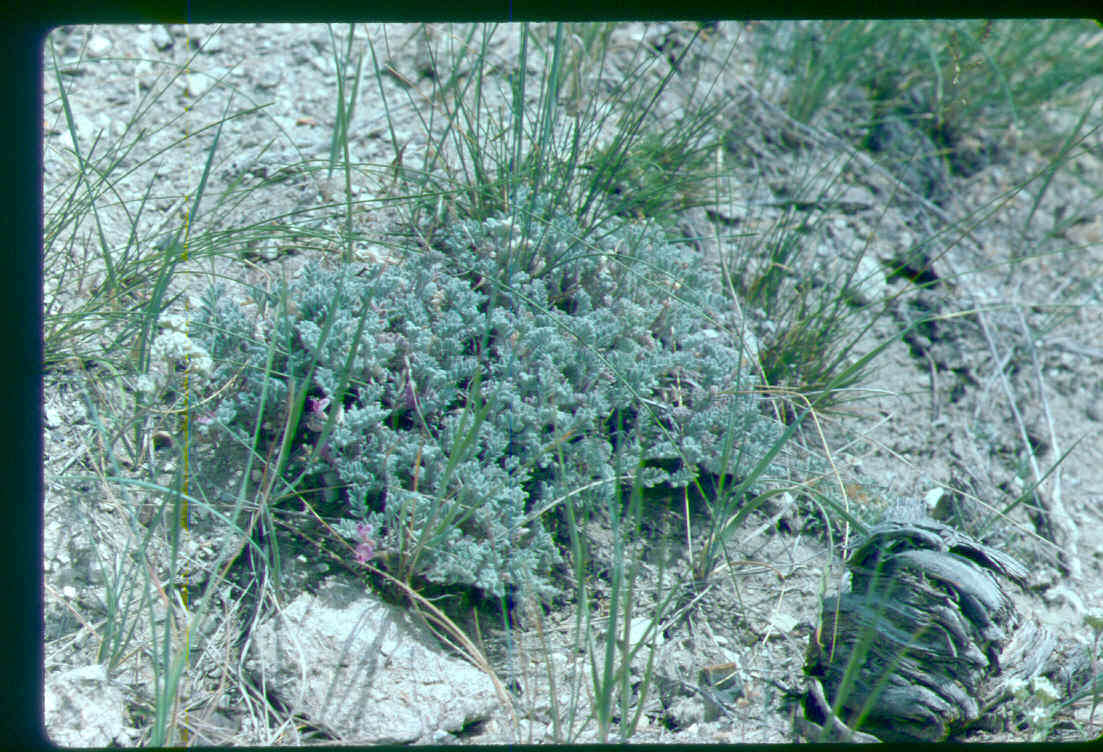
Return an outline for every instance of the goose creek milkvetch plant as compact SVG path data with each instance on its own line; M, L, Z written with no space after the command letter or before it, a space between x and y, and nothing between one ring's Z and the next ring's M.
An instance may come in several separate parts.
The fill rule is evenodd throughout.
M404 572L501 596L510 586L548 593L547 574L560 554L546 523L565 496L583 508L612 501L618 486L634 482L614 472L613 455L619 449L644 458L637 471L644 486L686 486L702 472L732 476L763 457L780 432L772 421L760 416L726 302L710 283L699 260L652 225L624 222L601 239L583 241L574 220L522 195L516 203L536 207L534 213L457 222L432 251L408 251L403 263L387 266L307 266L287 290L288 305L257 289L249 293L269 300L260 321L250 320L223 287L210 287L190 329L215 362L214 382L237 381L215 411L221 431L211 431L212 440L247 441L265 381L271 395L264 420L276 425L293 383L305 388L308 401L285 476L308 478L299 492L325 507L324 514L349 520L337 528L361 542L370 528L380 549L394 553ZM264 373L265 348L252 338L258 327L277 348L271 371ZM724 448L728 431L741 438L739 449ZM335 488L337 493L311 493L310 488ZM514 229L524 222L530 229L523 236Z

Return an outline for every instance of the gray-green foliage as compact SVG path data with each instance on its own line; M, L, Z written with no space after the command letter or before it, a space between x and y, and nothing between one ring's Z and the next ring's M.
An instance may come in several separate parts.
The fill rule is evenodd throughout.
M286 307L273 295L261 330L276 346L271 373L263 374L269 343L254 338L254 325L221 289L210 289L193 330L217 364L216 383L239 379L217 409L217 420L241 441L252 433L264 378L269 381L266 421L280 426L291 377L298 386L310 382L307 415L287 477L306 470L308 478L337 473L343 514L372 523L382 548L397 553L410 569L440 583L473 585L495 595L514 585L543 590L558 550L544 523L565 498L577 508L614 503L617 483L615 453L621 451L633 468L642 457L643 484L685 486L702 472L736 474L762 457L779 433L745 390L752 385L722 299L695 251L670 243L656 228L624 223L602 238L584 241L572 218L548 215L545 205L520 198L515 204L529 206L525 214L458 222L435 241L436 251L408 253L403 264L384 266L307 267L290 287ZM325 446L314 447L339 400L342 405ZM342 375L359 328L361 335L342 399ZM721 468L726 436L729 463Z

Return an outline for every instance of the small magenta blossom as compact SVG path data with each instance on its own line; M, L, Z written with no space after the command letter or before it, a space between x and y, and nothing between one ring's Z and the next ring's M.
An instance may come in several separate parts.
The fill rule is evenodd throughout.
M310 397L307 400L309 404L309 410L306 420L306 424L308 429L315 432L321 432L327 419L325 412L331 401L329 397L318 399Z
M375 554L375 541L371 536L373 531L370 526L364 523L357 524L357 531L360 541L355 551L355 557L357 562L361 564L365 564L373 558Z

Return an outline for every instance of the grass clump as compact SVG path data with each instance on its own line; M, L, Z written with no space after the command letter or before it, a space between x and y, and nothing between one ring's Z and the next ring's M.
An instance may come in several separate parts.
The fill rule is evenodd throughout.
M715 124L723 102L704 85L694 83L697 105L675 115L662 115L657 104L668 92L681 64L695 47L700 32L695 32L672 58L654 57L642 43L623 55L614 52L613 25L522 24L517 27L521 44L516 60L496 60L491 52L493 38L509 26L447 27L432 57L433 69L451 73L434 77L431 115L423 120L426 150L420 155L407 155L400 182L423 201L415 202L410 224L428 237L454 219L485 219L499 212L512 213L522 187L529 199L550 201L556 213L573 217L584 234L609 232L621 217L668 219L700 201L699 187L710 177L707 156L717 141ZM379 93L388 111L399 106L389 100L380 81ZM496 75L503 65L511 71L507 76ZM391 133L397 153L398 137Z
M1094 48L1098 41L1098 28L1085 20L1039 20L1033 23L978 19L974 20L794 22L759 26L759 66L762 74L777 68L788 74L781 97L789 115L802 123L812 123L829 109L828 103L842 94L859 94L872 104L869 123L858 124L864 146L882 155L894 172L907 174L917 169L932 171L932 166L912 165L918 152L929 152L953 175L970 176L995 160L1003 144L995 135L1012 131L1029 136L1024 142L1050 152L1061 145L1046 118L1046 109L1082 89L1103 72L1103 63ZM947 186L934 186L933 196L941 201Z

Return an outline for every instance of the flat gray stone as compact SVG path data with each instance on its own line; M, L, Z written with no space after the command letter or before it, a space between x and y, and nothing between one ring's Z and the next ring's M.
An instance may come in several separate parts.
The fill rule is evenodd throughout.
M455 732L476 721L487 720L500 704L489 676L465 661L445 654L434 637L405 610L386 604L357 588L330 582L317 595L301 594L276 617L261 621L254 635L249 665L295 714L323 725L343 741L361 744L430 742L444 732Z
M44 725L50 741L61 747L94 747L129 746L134 743L134 730L128 727L125 719L126 699L121 687L108 679L105 667L99 663L75 668L53 677L47 676L44 689Z

